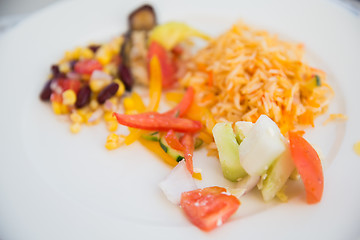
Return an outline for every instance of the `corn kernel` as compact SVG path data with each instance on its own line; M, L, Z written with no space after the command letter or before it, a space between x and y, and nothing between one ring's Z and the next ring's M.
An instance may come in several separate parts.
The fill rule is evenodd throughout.
M80 58L80 55L82 51L82 48L80 47L76 47L72 53L73 55L73 59L77 59L76 60Z
M117 71L117 65L113 63L108 63L110 64L105 65L103 69L104 72L110 75L116 75Z
M72 125L71 123L70 130L71 132L75 134L79 132L81 129L81 124L79 123L73 123Z
M63 62L65 63L61 63L59 66L59 68L60 72L65 73L66 73L70 72L70 66L69 62Z
M117 37L115 38L110 42L109 46L111 50L113 53L114 54L118 54L120 52L121 46L124 40L124 38L122 37Z
M108 150L112 150L117 148L120 147L121 143L120 141L120 137L116 134L114 133L112 133L108 135L107 140L105 144L105 146Z
M87 112L85 115L85 123L90 123L88 121L92 115L94 113L90 112Z
M78 60L80 56L81 50L81 49L82 48L78 47L76 48L72 51L66 51L65 53L65 57L64 55L65 60L69 61L72 60Z
M82 116L78 113L77 112L73 112L70 116L71 121L75 123L82 123L84 120Z
M60 104L61 115L62 114L68 114L70 111L67 105L63 104Z
M116 96L121 96L123 95L125 91L125 87L123 83L123 82L118 79L115 79L114 82L116 82L119 86L117 93L116 91Z
M120 145L114 142L107 142L106 141L105 146L108 150L113 150L119 147L120 147Z
M80 54L80 58L86 59L90 59L94 57L94 55L93 51L88 48L82 48Z
M76 94L73 90L69 89L65 91L62 94L63 100L63 104L68 105L74 105L76 101Z
M118 122L115 120L111 120L113 121L109 121L107 124L107 127L108 131L113 132L115 132L117 130L118 126Z
M113 105L116 105L114 106L118 105L118 98L116 97L112 97L106 101L110 101Z
M96 110L99 106L99 104L96 99L93 99L91 100L89 105L92 110Z
M108 46L104 45L101 47L100 47L96 53L95 59L96 58L102 65L106 65L111 62L112 58L112 54L111 51Z
M73 56L72 52L70 51L66 51L65 54L64 59L60 62L63 62L63 60L68 61L73 60L72 56Z
M61 106L62 104L58 102L52 102L52 107L53 111L56 115L60 115L62 113L61 110Z
M83 119L84 122L86 119L86 113L87 115L90 111L90 108L88 107L83 107L85 108L78 109L77 112Z
M98 80L92 79L90 82L89 87L90 85L90 87L93 92L100 92L107 84L107 82L102 80Z
M110 122L115 120L117 119L113 116L113 112L109 111L106 111L104 115L104 119L106 122Z
M117 134L113 133L112 133L107 136L107 140L108 140L111 141L109 140L114 141L118 141L119 140L119 136Z
M133 110L135 107L135 103L130 97L126 97L125 99L124 97L123 104L126 111Z

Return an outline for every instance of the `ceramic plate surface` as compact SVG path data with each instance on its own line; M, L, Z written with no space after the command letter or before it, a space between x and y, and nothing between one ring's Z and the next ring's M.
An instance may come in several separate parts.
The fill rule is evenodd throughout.
M284 39L304 43L306 48L305 60L328 73L328 80L336 93L327 113L342 113L348 115L348 121L322 125L328 115L321 116L316 122L316 127L306 134L306 138L322 152L325 171L325 187L322 202L316 205L307 205L301 184L295 184L290 191L290 201L282 205L275 202L265 204L257 192L245 196L237 213L223 226L210 233L202 232L188 222L180 209L168 202L157 185L172 169L137 143L114 151L107 151L104 147L107 132L104 124L84 128L77 136L70 133L69 124L52 114L50 106L41 102L38 96L49 72L49 66L60 58L66 50L93 42L107 41L125 32L128 13L143 2L139 1L107 1L64 1L51 6L33 15L5 34L0 40L0 100L1 104L0 149L0 239L4 240L123 239L301 239L354 239L360 236L360 157L353 152L353 144L360 140L360 113L359 109L360 69L360 18L333 1L264 1L153 1L160 23L172 20L183 21L216 37L238 20L242 20L251 26L269 31ZM203 169L203 180L199 186L230 184L222 179L217 160L207 157L204 150L195 154L195 166Z

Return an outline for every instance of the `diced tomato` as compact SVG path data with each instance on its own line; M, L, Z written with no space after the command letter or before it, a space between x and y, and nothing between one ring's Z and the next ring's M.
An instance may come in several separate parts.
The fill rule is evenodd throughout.
M320 202L323 192L324 183L322 166L321 161L317 153L314 149L303 137L298 134L294 132L289 132L289 137L291 154L294 161L296 167L303 181L305 187L306 193L307 203L311 204Z
M192 135L188 133L185 133L180 140L180 142L184 147L184 157L186 162L186 166L188 170L192 175L193 173L193 161L194 143L194 139Z
M202 230L206 231L210 231L224 223L227 219L235 213L240 205L240 202L235 196L227 194L225 188L218 187L214 186L215 187L210 187L191 191L182 193L180 205L184 211L188 219L195 225Z
M80 81L75 79L60 78L56 80L56 84L57 82L58 86L60 86L63 91L69 90L70 89L76 92L76 93L80 90L81 86L81 82Z
M57 93L53 92L52 92L50 97L50 101L53 102L62 103L63 97L62 99L62 94Z
M114 116L116 116L118 122L123 125L130 127L146 130L160 131L164 131L173 130L177 132L197 132L201 130L202 126L200 122L183 118L178 118L166 116L155 112L148 112L145 113L130 115L114 113Z
M174 149L184 152L185 150L184 146L181 144L178 138L173 130L169 130L165 136L165 139L168 145Z
M98 61L94 59L84 59L77 62L76 63L74 67L75 72L82 74L91 75L93 71L98 70L102 70L102 66L99 61Z
M180 103L174 108L162 114L164 114L168 116L176 116L180 117L184 116L189 109L193 101L194 97L194 89L191 87L189 87L186 92Z
M162 86L164 89L171 88L174 84L176 81L175 72L176 74L176 65L174 61L172 60L171 53L166 50L165 48L155 41L152 41L149 48L148 53L148 62L150 62L151 58L156 55L158 58L160 63L162 76Z

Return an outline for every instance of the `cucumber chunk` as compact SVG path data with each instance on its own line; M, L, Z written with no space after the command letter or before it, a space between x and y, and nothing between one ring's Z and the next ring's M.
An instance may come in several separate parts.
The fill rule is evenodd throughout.
M159 143L162 149L168 154L172 157L178 162L179 162L184 159L184 157L183 153L175 149L174 149L168 145L164 136L162 136L159 141Z
M289 148L287 147L285 151L272 165L267 172L267 176L263 182L262 188L261 190L264 201L269 201L274 198L276 194L280 191L285 184L295 168L291 155Z
M236 140L234 132L231 123L217 123L212 130L215 142L219 153L219 157L224 177L231 181L237 181L242 178L246 176L247 174L241 165L239 157L239 146Z
M246 136L247 136L254 125L252 122L243 121L239 121L235 123L234 128L235 133L236 137L237 140L239 144L243 141Z
M261 115L248 134L241 143L239 147L239 156L241 164L248 174L252 176L260 176L265 173L270 166L285 150L284 144L282 140L283 136L281 134L279 129L275 123L270 118L265 115Z
M160 133L158 132L153 132L149 134L145 134L141 135L141 137L147 140L152 141L159 141L160 137Z

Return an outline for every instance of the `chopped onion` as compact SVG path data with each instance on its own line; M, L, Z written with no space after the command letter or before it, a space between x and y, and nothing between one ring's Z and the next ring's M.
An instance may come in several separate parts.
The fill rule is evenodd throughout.
M239 198L244 195L251 190L256 186L260 179L260 176L251 176L249 175L247 176L239 182L237 184L235 188L229 189L230 193Z
M191 191L197 189L197 187L193 178L189 171L187 170L185 160L181 160L177 165L165 179L161 182L160 182L159 186L166 196L168 200L177 205L180 205L181 195L184 192Z
M50 89L54 92L58 94L61 94L63 92L61 86L58 86L60 85L56 82L58 81L52 81L50 85Z
M94 70L90 78L90 82L92 80L102 80L107 82L111 82L112 78L110 75L100 70Z
M67 78L75 80L80 80L81 78L80 74L79 74L75 72L70 72L68 73L67 74Z
M98 109L92 113L92 114L88 120L89 123L93 122L100 118L103 114L103 110L100 108Z
M110 100L106 100L104 104L104 106L105 110L110 111L116 111L116 107Z

